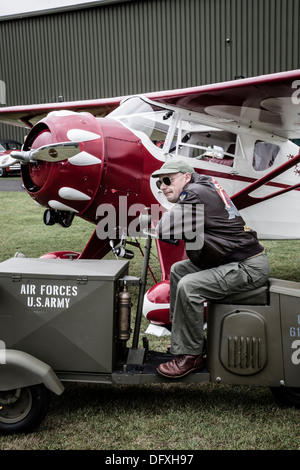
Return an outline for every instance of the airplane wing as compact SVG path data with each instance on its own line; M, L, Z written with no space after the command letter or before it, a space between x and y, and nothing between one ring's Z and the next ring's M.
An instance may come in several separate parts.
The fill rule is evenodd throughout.
M285 138L300 138L300 115L299 111L300 97L300 69L296 70L236 80L220 83L166 92L147 94L146 96L166 105L172 105L192 111L216 117L221 121L232 122L238 125L246 125L268 131Z
M300 138L300 118L299 114L300 94L300 69L296 70L206 85L181 89L147 93L143 96L166 105L173 105L188 110L216 117L221 120L247 125L271 132L285 138ZM67 102L5 107L0 108L0 122L23 127L31 127L51 111L66 109L78 112L89 112L97 117L103 117L115 109L126 96L121 97Z
M104 99L88 100L69 102L65 102L41 104L25 105L6 107L0 108L0 122L20 127L32 127L39 121L48 115L49 112L60 110L68 110L76 112L89 112L97 117L104 117L118 107L123 97L115 97L117 98Z

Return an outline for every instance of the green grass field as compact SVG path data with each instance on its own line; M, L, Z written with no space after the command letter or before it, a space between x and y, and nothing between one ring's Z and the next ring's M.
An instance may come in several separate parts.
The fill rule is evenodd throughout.
M49 412L38 430L28 435L0 436L0 450L200 450L300 450L299 409L279 406L268 388L201 384L183 385L179 383L158 385L107 385L67 384L65 392L59 397L52 395ZM43 211L23 192L0 192L0 213L1 231L0 262L12 256L19 251L30 257L38 257L49 251L68 250L81 251L94 230L93 226L77 218L69 230L56 226L46 227L42 221ZM267 250L271 265L271 276L300 281L300 240L292 241L262 241ZM137 254L131 265L131 274L139 276L141 268L141 257ZM149 337L150 346L166 348L166 338ZM154 272L159 273L158 261L154 254L151 262ZM147 322L143 320L142 331L147 327Z

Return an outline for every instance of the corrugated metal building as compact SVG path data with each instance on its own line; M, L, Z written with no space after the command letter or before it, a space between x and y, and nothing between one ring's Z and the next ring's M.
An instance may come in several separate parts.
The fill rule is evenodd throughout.
M13 105L75 100L115 96L191 86L233 79L238 76L251 76L299 68L300 64L300 32L299 28L300 0L152 0L128 1L105 0L86 5L18 17L0 18L0 100L2 105ZM1 125L0 136L20 138L20 131Z

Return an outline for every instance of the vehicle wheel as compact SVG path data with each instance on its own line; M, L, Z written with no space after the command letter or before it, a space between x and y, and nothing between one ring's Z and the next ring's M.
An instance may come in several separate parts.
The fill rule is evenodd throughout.
M296 387L272 387L270 388L275 398L282 404L291 406L300 407L300 388Z
M42 384L6 391L0 391L0 433L4 434L8 434L33 431L42 421L47 413L49 402L49 396L47 388Z
M7 176L7 172L5 168L0 168L0 177L6 177Z

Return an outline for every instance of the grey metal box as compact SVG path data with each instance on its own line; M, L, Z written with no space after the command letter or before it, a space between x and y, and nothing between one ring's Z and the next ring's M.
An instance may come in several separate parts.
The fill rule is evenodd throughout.
M300 283L291 281L272 279L270 289L274 296L279 294L280 302L282 340L282 350L285 373L284 381L286 386L291 387L299 387L300 383L299 371L300 363Z
M115 338L116 318L116 297L118 289L118 280L128 272L128 261L118 260L75 260L24 258L12 258L0 264L0 340L4 342L6 348L24 351L47 363L56 371L103 373L111 372L115 364L116 346Z

